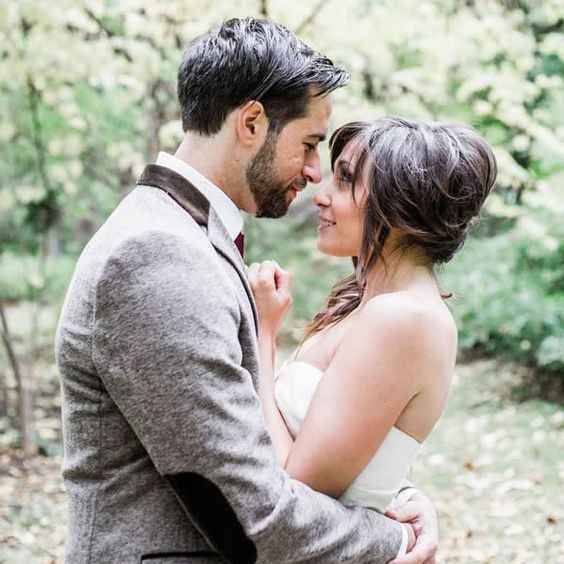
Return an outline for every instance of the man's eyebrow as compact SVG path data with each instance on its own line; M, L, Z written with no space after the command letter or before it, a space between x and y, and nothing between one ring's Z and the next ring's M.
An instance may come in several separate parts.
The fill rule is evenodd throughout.
M318 142L322 142L326 139L326 135L323 133L311 133L313 134L309 134L308 137L313 138L317 138L318 140Z

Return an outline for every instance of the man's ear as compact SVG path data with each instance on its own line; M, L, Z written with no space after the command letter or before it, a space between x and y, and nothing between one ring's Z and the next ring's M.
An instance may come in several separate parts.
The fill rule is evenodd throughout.
M258 144L262 146L268 130L268 119L265 112L264 107L259 101L249 101L239 108L236 124L237 135L241 144L250 147Z

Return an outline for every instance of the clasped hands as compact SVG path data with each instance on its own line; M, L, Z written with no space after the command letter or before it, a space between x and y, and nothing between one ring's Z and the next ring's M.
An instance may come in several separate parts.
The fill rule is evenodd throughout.
M417 489L412 487L396 496L386 510L385 515L411 527L415 537L413 546L413 539L410 540L407 554L394 560L389 564L435 564L439 538L438 520L436 510L430 499Z
M290 273L282 268L274 260L251 264L248 269L248 279L254 295L259 317L259 334L275 337L279 330L283 320L290 308L292 303L291 289L292 277Z

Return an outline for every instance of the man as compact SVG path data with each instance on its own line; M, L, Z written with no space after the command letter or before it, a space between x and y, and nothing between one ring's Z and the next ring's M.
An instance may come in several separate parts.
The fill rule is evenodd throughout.
M300 42L284 28L273 23L250 18L231 20L190 44L180 68L178 87L185 138L174 156L163 154L144 171L138 185L120 204L83 251L65 301L57 336L57 357L62 377L65 456L64 476L70 504L70 533L67 544L68 563L110 563L281 562L387 562L406 550L412 528L363 508L348 508L292 479L278 466L262 416L257 390L256 312L241 258L241 209L260 216L280 217L307 182L320 182L317 144L325 137L331 108L330 92L348 82L347 74ZM434 513L425 501L407 503L404 513L424 523L416 549L398 562L434 562Z

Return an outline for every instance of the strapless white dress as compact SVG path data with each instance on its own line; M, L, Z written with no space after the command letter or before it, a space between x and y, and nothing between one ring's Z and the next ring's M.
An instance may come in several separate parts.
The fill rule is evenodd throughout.
M421 446L420 442L393 426L376 453L364 469L353 482L340 499L344 503L364 506L383 511L397 493L407 476L411 465ZM291 434L295 438L301 428L317 386L322 378L323 372L313 365L301 361L291 360L283 365L276 375L275 388L275 399Z

